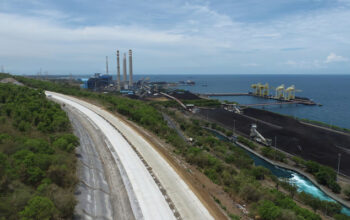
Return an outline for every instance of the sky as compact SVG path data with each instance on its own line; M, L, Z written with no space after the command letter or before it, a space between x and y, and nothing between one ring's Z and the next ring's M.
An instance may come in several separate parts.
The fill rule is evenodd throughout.
M92 74L96 72L105 73L105 60L108 55L110 73L116 73L116 49L126 54L129 49L133 49L133 64L134 74L319 74L350 74L350 0L185 0L45 0L0 0L0 70L16 74L36 74L40 71L49 74Z

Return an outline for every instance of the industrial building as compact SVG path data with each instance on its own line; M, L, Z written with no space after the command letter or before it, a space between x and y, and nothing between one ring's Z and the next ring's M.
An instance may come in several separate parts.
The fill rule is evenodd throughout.
M89 78L87 82L87 88L93 90L100 90L109 86L112 84L113 84L112 77L111 75L106 75L108 74L102 75L99 73L95 73L93 77Z

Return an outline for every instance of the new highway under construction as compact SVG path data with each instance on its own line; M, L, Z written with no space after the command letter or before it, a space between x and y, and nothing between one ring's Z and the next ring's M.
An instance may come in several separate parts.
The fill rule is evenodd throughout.
M45 92L49 98L64 105L64 109L69 113L76 133L80 138L82 146L78 151L78 156L81 166L79 173L80 179L77 212L81 217L88 219L202 219L212 219L217 218L208 205L203 202L192 189L150 143L131 127L110 113L94 105L72 97L52 92Z

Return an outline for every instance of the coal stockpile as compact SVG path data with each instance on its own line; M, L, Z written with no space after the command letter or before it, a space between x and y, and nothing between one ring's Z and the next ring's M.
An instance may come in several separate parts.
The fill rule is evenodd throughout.
M176 91L170 94L171 95L176 98L182 100L196 100L201 98L196 95L190 92L186 91L182 92L183 91L179 92L181 91Z
M244 109L244 114L242 115L227 111L223 109L201 109L198 113L204 118L208 117L210 119L233 129L234 123L236 130L248 136L249 136L251 124L256 123L258 127L257 129L263 136L272 140L273 145L274 145L275 136L277 140L277 147L291 154L301 156L302 158L316 161L320 163L337 169L338 159L338 153L341 153L341 159L340 172L350 176L350 135L347 135L308 125L302 123L290 117L281 115L266 111L252 108Z

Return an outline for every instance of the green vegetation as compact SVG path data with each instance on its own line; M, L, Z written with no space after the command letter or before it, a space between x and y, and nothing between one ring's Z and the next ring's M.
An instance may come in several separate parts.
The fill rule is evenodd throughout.
M249 205L252 216L256 215L266 214L265 219L271 219L270 216L276 216L276 219L321 219L319 216L306 209L299 207L292 199L297 193L296 187L277 179L268 169L258 166L254 166L250 157L240 148L231 143L223 141L214 136L212 132L204 129L200 126L209 127L207 123L201 121L190 119L185 119L180 113L174 112L168 109L162 109L179 124L187 136L193 137L195 141L183 155L189 163L196 165L210 179L215 183L223 186L225 191L232 197L238 197L244 200ZM265 180L273 181L279 184L289 192L289 196L283 193L265 186L261 182ZM264 203L258 202L269 200L273 204L272 208L265 211ZM215 124L211 124L212 129L220 127ZM233 216L232 219L237 219L237 216Z
M194 104L195 106L204 107L217 107L221 105L221 102L219 100L215 99L197 99L195 100L180 100L185 104Z
M283 162L285 162L286 158L287 158L285 154L281 152L270 147L264 147L262 148L261 149L262 155L268 158Z
M350 129L339 127L334 125L330 125L326 123L318 121L307 119L302 118L298 120L303 121L311 124L320 125L318 126L329 128L340 131L350 132Z
M210 179L215 183L222 186L231 198L238 197L246 202L252 215L261 215L265 219L321 219L318 215L297 205L292 198L297 194L295 188L288 186L280 181L267 170L261 167L255 167L251 158L240 148L231 143L220 140L208 130L201 128L204 126L208 127L208 124L198 120L188 119L167 107L170 102L144 102L110 94L100 94L82 90L77 87L73 87L66 84L57 84L19 77L15 77L21 82L36 88L49 90L71 95L88 98L97 101L105 106L111 111L115 111L153 132L174 146L174 152L182 156L190 163L194 165ZM68 165L63 166L62 163L55 163L59 159L53 159L47 170L33 172L33 178L29 181L37 181L42 178L36 189L31 189L31 192L23 195L26 199L23 204L29 207L40 207L37 209L50 210L53 216L58 216L50 205L41 207L41 198L29 205L33 198L27 194L50 198L59 213L68 207L60 207L56 200L57 198L66 199L70 197L59 197L60 193L71 182L59 181L58 177L64 173L65 169L70 170ZM176 121L187 137L191 137L195 140L190 144L185 141L172 129L168 127L162 116L161 111L163 111ZM48 142L54 151L66 154L71 155L72 148L67 145L64 140L60 140L61 136L51 137ZM264 185L262 181L273 181L287 190L288 195ZM270 148L266 150L266 155L274 157L277 153ZM32 212L26 212L24 208L20 208L21 216L30 216ZM326 211L330 215L339 215L335 207L333 212ZM284 160L285 156L278 155L279 160ZM10 154L6 154L1 158L8 158ZM218 128L217 124L211 126ZM67 139L67 143L73 143ZM54 127L50 123L49 127Z
M336 220L350 220L350 217L344 214L336 214L332 217Z
M306 167L307 172L311 173L315 176L318 183L328 186L332 191L336 193L340 193L341 192L341 188L337 182L336 183L336 178L337 174L336 173L332 168L325 166L319 164L319 163L312 161L304 161L303 163Z
M254 150L257 148L256 144L253 144L255 143L241 136L238 136L237 141L245 145Z
M323 213L327 215L332 216L336 214L339 214L341 210L341 205L337 203L328 201L321 200L312 196L312 195L302 192L298 194L298 198L305 204L310 206L315 212L318 210L322 211Z
M344 193L348 200L350 200L350 185L347 185L343 192L344 192Z
M185 105L188 104L194 104L195 106L202 107L217 107L221 105L220 101L219 101L215 99L196 99L192 100L181 100ZM169 101L165 101L155 102L159 105L163 105L161 106L167 107L180 108L180 106L176 101L172 100L167 100Z
M63 110L61 110L59 105L47 100L43 91L31 89L24 87L7 84L0 84L0 119L1 123L0 132L0 218L11 219L67 219L72 218L74 208L76 203L73 194L75 185L77 181L75 174L76 159L73 150L78 144L78 140L74 135L70 134L71 130L68 118Z

